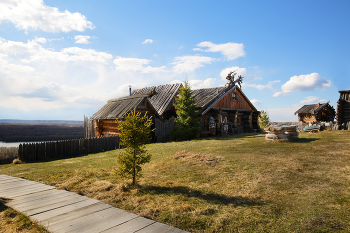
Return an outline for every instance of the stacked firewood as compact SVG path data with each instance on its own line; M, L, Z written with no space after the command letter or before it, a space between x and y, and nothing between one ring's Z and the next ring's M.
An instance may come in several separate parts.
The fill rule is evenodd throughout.
M295 130L297 130L297 126L293 125L289 126L273 127L270 127L266 130L268 133L265 138L268 141L282 141L287 142L294 139L298 138L299 133Z

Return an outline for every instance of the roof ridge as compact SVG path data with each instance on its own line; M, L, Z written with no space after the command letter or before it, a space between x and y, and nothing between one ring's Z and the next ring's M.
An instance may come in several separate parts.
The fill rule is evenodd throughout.
M139 94L128 96L126 96L122 97L109 100L106 102L113 102L126 99L130 99L143 97L147 97L149 96L148 92L147 94Z

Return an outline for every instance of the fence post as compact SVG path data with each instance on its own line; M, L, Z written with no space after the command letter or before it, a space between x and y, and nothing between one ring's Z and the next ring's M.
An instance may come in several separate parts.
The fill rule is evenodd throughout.
M18 150L18 156L19 160L22 160L22 148L23 148L22 144L20 144Z

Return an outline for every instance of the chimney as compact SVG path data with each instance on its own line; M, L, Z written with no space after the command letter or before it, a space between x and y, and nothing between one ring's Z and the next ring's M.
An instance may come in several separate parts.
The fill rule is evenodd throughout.
M318 108L320 105L320 103L317 103Z
M131 85L129 85L129 96L131 96Z

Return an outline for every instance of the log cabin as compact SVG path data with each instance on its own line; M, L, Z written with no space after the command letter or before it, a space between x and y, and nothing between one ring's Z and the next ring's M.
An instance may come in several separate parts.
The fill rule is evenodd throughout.
M137 111L153 117L155 130L152 136L154 142L162 142L169 139L169 135L174 125L174 120L176 116L175 103L182 84L168 84L155 87L148 87L131 91L129 96L111 100L90 118L89 123L92 133L88 134L94 137L114 136L120 134L115 119L122 119L126 113L132 111L135 107ZM193 91L193 95L196 99L196 103L197 107L200 112L201 125L203 133L202 135L247 132L255 132L260 130L258 122L259 112L249 100L237 85L237 81L232 80L226 85L221 87L200 89Z
M87 123L92 132L87 135L91 137L102 137L115 136L120 133L116 120L117 119L121 120L126 114L134 110L134 108L143 115L146 114L153 119L153 125L156 129L152 137L154 142L165 141L168 133L170 132L174 123L175 109L174 105L175 101L175 97L178 93L180 87L182 87L182 84L169 84L165 85L161 85L156 87L148 87L132 91L130 89L130 96L109 100L106 105L105 105L89 119L89 123Z
M221 87L200 89L193 91L193 95L196 99L196 104L201 113L201 123L203 134L226 133L255 132L260 131L258 119L260 113L254 106L237 85L232 84Z
M305 105L299 109L294 113L294 115L298 114L298 121L302 123L313 122L311 123L329 122L333 122L335 117L335 111L333 107L328 102L326 103L320 103L308 105Z
M339 99L337 103L337 107L336 122L338 129L345 129L349 130L350 128L350 90L345 90L343 91L339 91Z

